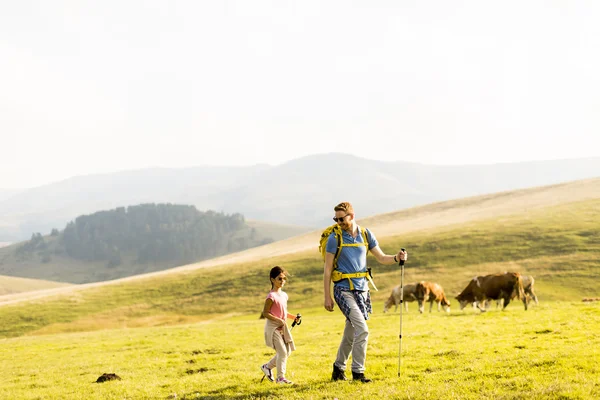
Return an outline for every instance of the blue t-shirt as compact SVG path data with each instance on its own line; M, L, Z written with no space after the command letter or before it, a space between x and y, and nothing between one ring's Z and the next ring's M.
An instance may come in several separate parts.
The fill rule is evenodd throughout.
M337 261L337 270L342 273L346 273L367 272L367 250L366 246L358 246L356 247L342 247ZM359 232L355 239L347 232L342 229L342 243L350 244L355 243L364 243L362 232L362 228L359 227ZM335 233L331 233L328 239L326 247L326 252L331 253L335 255L337 248L337 241ZM368 281L364 278L351 278L354 286L354 290L368 291ZM369 250L377 246L378 243L373 233L369 229L365 229L368 242L368 246ZM348 279L343 279L334 284L350 290Z

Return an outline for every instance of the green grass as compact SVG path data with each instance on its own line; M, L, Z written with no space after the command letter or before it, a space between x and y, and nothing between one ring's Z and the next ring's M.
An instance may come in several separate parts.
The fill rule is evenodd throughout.
M375 312L371 319L366 374L375 381L366 385L350 382L330 382L331 368L343 328L344 319L340 312L328 313L321 308L301 308L299 298L290 296L290 312L303 312L303 324L292 331L298 348L289 358L287 376L297 384L292 387L282 387L266 381L261 383L259 366L275 354L263 341L263 321L252 315L184 326L126 329L6 339L0 340L0 399L247 399L270 398L303 399L381 399L597 399L600 395L600 326L600 303L562 302L545 302L525 312L519 305L509 305L507 310L482 313L471 309L460 312L418 314L413 310L403 314L402 367L398 378L399 314ZM102 373L117 373L123 380L101 383L94 382ZM375 302L375 309L380 310L383 303Z
M415 233L382 238L380 244L384 251L392 253L402 246L409 250L405 279L406 283L425 279L441 283L451 301L473 276L508 270L534 275L536 282L536 291L541 301L580 301L582 297L600 297L600 199L541 209L500 219L475 222ZM69 332L101 329L179 324L207 320L227 314L259 314L266 291L269 287L268 271L272 265L282 265L292 273L289 292L302 308L322 305L322 261L315 244L315 251L251 263L230 265L184 272L94 288L61 297L8 306L0 307L0 337L12 337L30 334ZM375 279L380 291L372 293L375 300L382 301L387 298L392 287L399 283L399 266L383 266L371 259L375 274Z
M253 399L264 398L323 399L387 398L396 399L600 399L600 302L582 303L582 297L600 297L600 199L527 211L511 216L403 234L401 225L396 235L379 238L381 247L390 254L405 246L410 254L406 267L405 283L426 279L441 283L451 301L473 276L508 270L534 275L540 304L525 311L519 302L511 303L505 312L493 309L485 314L471 309L459 312L453 300L453 313L417 313L413 302L403 317L402 375L398 377L399 314L381 312L392 287L399 283L399 266L382 266L371 259L379 292L373 292L374 306L367 362L368 375L376 380L371 385L330 381L331 369L345 320L340 312L328 313L322 308L322 263L316 242L314 251L253 262L186 271L81 290L64 295L0 307L0 399ZM288 377L298 384L292 387L281 387L268 382L259 383L261 375L258 367L274 354L263 342L263 321L257 319L269 287L268 270L278 263L293 274L285 290L290 294L289 311L303 313L303 324L293 331L298 348L288 362ZM98 384L94 382L102 373L117 373L123 380Z

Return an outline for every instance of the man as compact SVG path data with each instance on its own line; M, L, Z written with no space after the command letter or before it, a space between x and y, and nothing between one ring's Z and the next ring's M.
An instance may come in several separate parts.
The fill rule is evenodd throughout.
M367 253L368 249L380 264L389 265L408 259L406 251L400 251L395 255L386 255L380 248L374 234L368 230L364 230L357 225L353 208L349 202L343 202L334 207L335 214L334 221L341 227L342 237L341 244L335 265L334 261L338 247L338 240L334 232L329 236L326 247L324 271L324 306L327 311L333 311L334 305L331 293L331 282L334 282L333 294L336 302L346 318L345 328L333 367L332 380L347 380L345 373L348 358L352 353L352 364L351 368L353 379L365 383L372 381L365 377L365 364L369 331L366 321L372 311L368 283L370 279L367 269Z

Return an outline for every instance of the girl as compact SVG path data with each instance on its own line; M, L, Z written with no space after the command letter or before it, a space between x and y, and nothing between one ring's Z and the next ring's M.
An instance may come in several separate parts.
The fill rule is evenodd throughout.
M276 355L269 361L265 364L261 366L261 370L270 381L274 381L272 370L275 366L277 369L277 378L276 383L283 384L292 384L294 383L285 378L287 359L291 352L295 350L293 339L289 328L286 323L286 318L294 319L298 324L299 318L294 315L287 312L287 307L288 295L282 289L287 280L287 272L279 266L274 266L270 272L271 289L266 299L262 315L266 320L264 331L266 345L276 350Z

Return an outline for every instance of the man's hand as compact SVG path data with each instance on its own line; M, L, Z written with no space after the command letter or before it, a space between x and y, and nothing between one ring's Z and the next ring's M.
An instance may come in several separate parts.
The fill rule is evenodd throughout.
M400 250L397 254L396 257L399 261L400 260L406 261L408 257L408 253L404 250Z
M330 298L325 298L324 304L324 308L328 311L332 312L334 309L334 303L332 299Z

